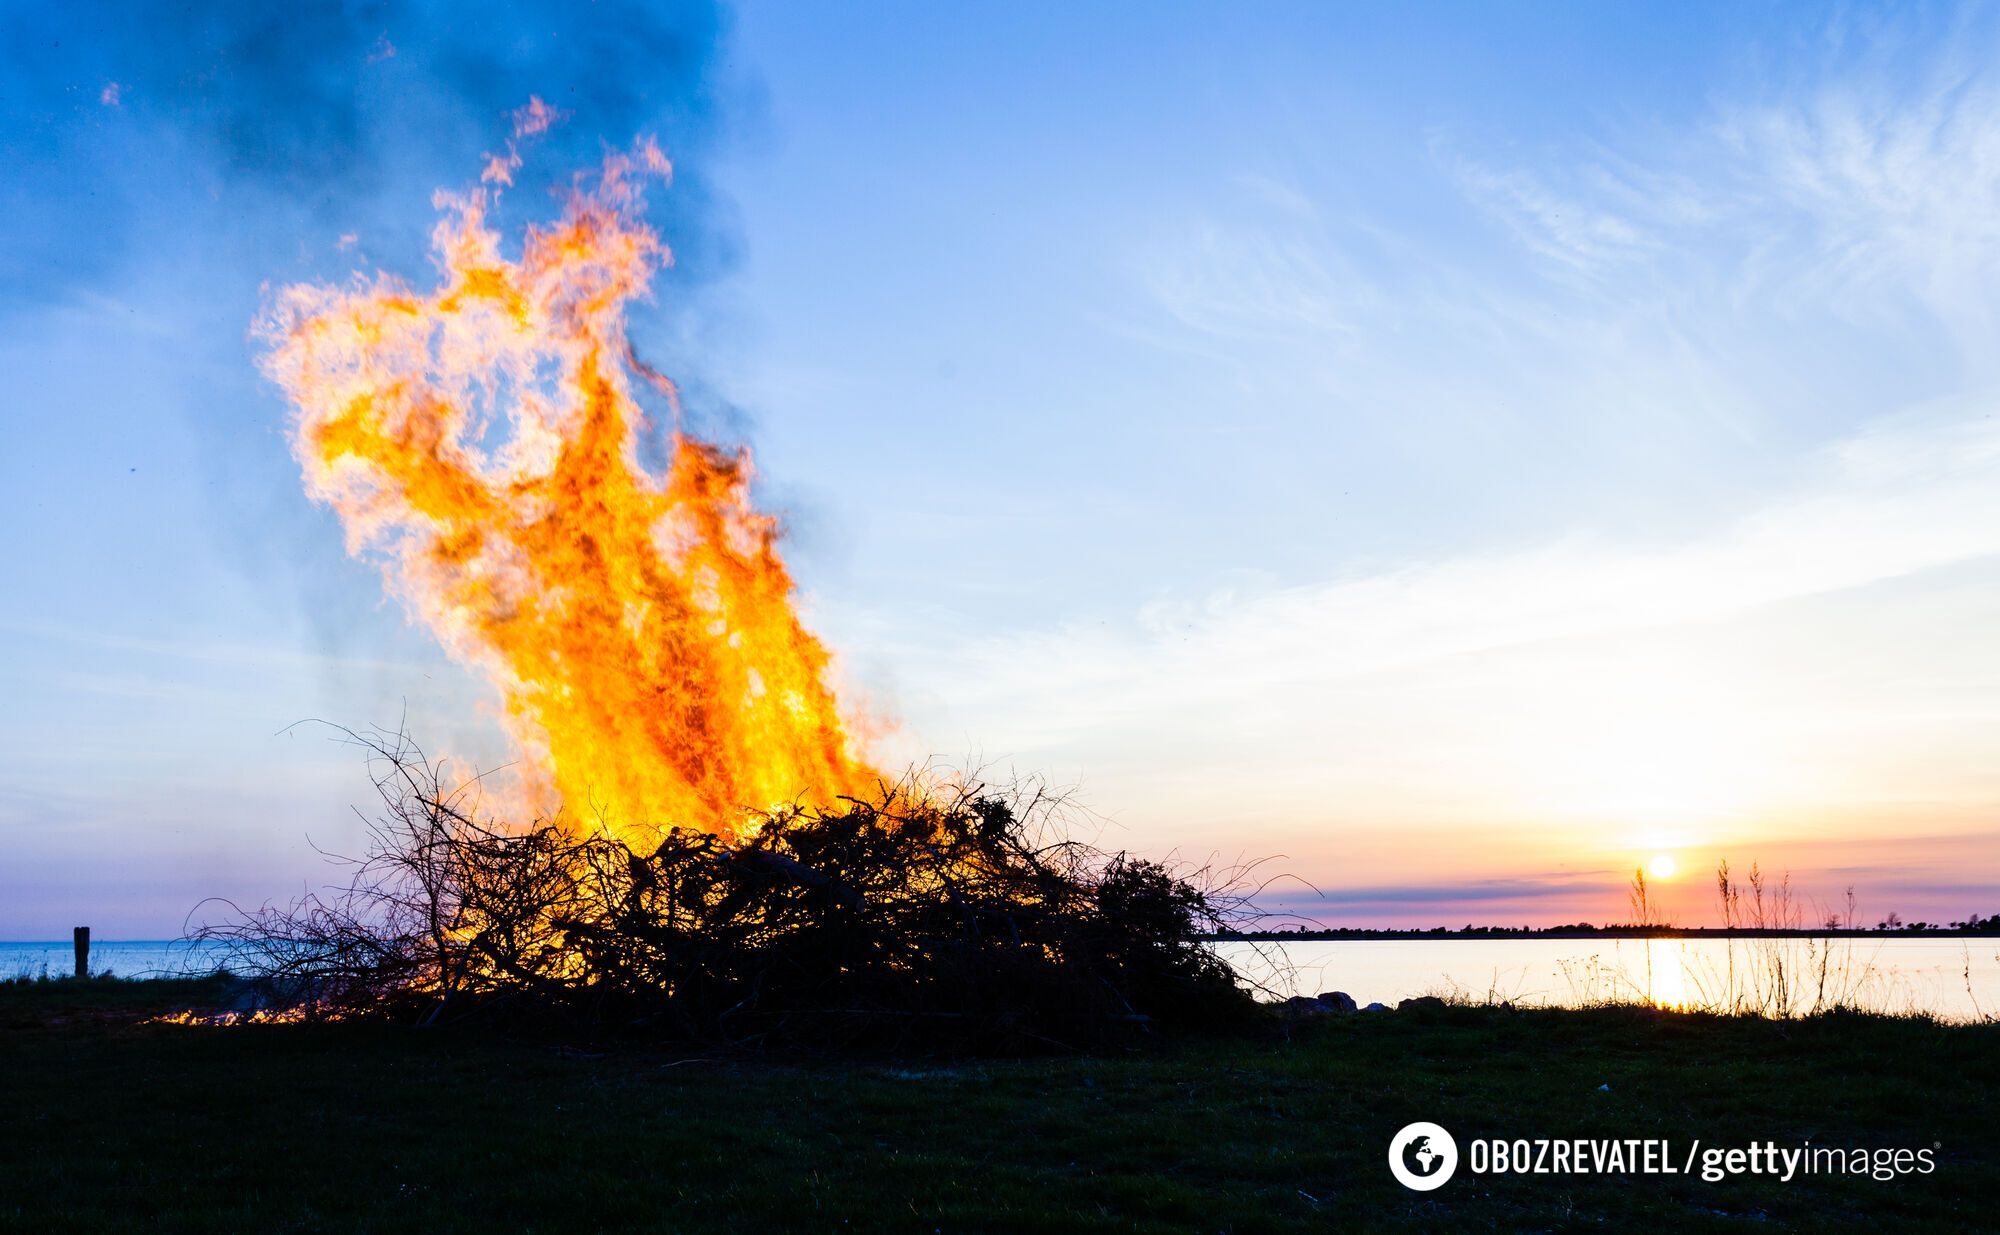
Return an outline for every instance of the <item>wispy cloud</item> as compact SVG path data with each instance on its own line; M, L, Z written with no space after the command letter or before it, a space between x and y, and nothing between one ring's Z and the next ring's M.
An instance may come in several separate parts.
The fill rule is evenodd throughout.
M1507 227L1525 248L1564 271L1602 276L1606 295L1629 291L1632 264L1656 263L1662 286L1763 301L1777 308L1831 311L1869 322L1907 302L1933 315L1933 325L1991 324L1994 276L2000 273L2000 82L1986 66L1999 43L1988 35L1965 35L1965 44L1986 44L1984 58L1945 51L1920 64L1890 63L1892 50L1857 48L1819 75L1756 96L1722 100L1700 123L1682 132L1627 137L1631 148L1598 141L1512 165L1438 149L1468 200Z
M1133 263L1156 305L1183 333L1160 344L1202 350L1217 342L1289 345L1353 399L1394 403L1409 389L1436 405L1436 351L1448 348L1460 372L1479 365L1495 398L1533 393L1513 369L1539 374L1549 413L1564 415L1563 376L1589 396L1622 379L1625 404L1673 400L1679 417L1755 437L1762 421L1802 418L1799 402L1822 397L1846 419L1851 389L1820 394L1800 365L1861 366L1853 346L1872 345L1879 370L1907 375L1927 366L1961 382L2000 380L2000 138L2000 75L1989 69L2000 40L1984 29L1920 60L1852 38L1818 71L1719 94L1676 123L1590 125L1531 149L1490 150L1447 130L1432 133L1427 151L1441 192L1456 199L1464 234L1448 245L1397 219L1332 209L1298 184L1261 175L1238 175L1236 209L1208 208L1148 241ZM1424 198L1425 211L1444 218L1452 202Z
M1327 682L1510 646L1711 619L1792 598L1850 589L2000 552L2000 421L1983 417L1885 421L1824 451L1804 468L1801 483L1701 536L1668 546L1623 544L1580 535L1520 551L1459 556L1365 572L1320 584L1251 592L1229 588L1193 601L1155 601L1119 630L1096 627L1016 634L952 649L952 666L939 666L968 707L1014 705L1048 718L1062 713L1062 695L1110 696L1192 706L1214 693L1253 694L1276 683Z
M1594 270L1612 264L1648 256L1659 250L1659 241L1635 221L1588 197L1561 195L1529 170L1500 170L1472 159L1455 159L1452 172L1465 193L1508 225L1517 239L1536 254L1577 270Z
M1176 240L1177 251L1169 258L1149 264L1145 275L1159 304L1178 323L1195 331L1241 340L1276 332L1311 335L1320 340L1354 331L1367 320L1376 291L1355 274L1338 252L1275 232L1242 230L1202 220Z

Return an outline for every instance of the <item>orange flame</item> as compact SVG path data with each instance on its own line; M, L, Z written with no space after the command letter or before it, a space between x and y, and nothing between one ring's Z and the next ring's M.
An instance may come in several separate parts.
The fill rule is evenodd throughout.
M649 140L576 181L558 222L526 228L518 259L507 258L486 214L508 177L436 199L443 216L433 236L442 282L425 294L384 273L346 288L298 284L279 291L259 324L266 370L296 405L293 442L310 494L340 512L351 553L378 553L391 584L455 655L482 666L500 687L515 736L530 753L539 797L626 834L681 824L729 835L755 809L864 791L875 776L853 750L827 678L828 654L795 613L776 520L751 506L751 459L682 432L673 385L636 358L626 340L625 311L671 254L642 218L644 182L671 174L667 160ZM638 459L644 415L633 395L635 379L658 389L676 415L669 462L657 476ZM546 128L553 116L537 99L516 118L516 137Z

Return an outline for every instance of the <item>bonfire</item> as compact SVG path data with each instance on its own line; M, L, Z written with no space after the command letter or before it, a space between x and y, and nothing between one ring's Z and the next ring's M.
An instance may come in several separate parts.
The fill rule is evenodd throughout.
M801 621L775 518L753 505L751 456L690 433L673 383L636 353L626 319L672 254L644 218L644 191L672 172L659 148L644 140L574 183L555 222L530 226L512 255L490 221L529 140L557 118L537 101L517 114L513 137L473 187L438 194L437 285L423 291L392 275L280 290L259 325L267 371L295 405L292 440L310 494L341 515L350 551L381 562L388 586L451 653L491 678L523 758L508 783L453 778L400 733L362 735L386 809L346 892L248 914L209 933L231 943L270 1005L294 1016L395 1016L430 1024L501 1015L736 1040L852 1034L1003 1042L1062 1041L1234 1014L1249 1002L1201 940L1242 903L1186 874L1066 839L1059 799L944 777L884 775L871 764L829 682L829 652Z

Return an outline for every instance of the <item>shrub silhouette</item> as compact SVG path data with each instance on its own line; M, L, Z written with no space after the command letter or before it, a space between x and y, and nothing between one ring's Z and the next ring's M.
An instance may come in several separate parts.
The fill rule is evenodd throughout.
M480 1020L713 1041L1017 1050L1094 1044L1153 1030L1219 1027L1251 1014L1251 998L1200 938L1241 914L1243 899L1153 862L1107 853L1061 835L1061 802L1036 792L999 796L982 787L884 785L874 800L772 811L736 840L672 827L645 845L554 822L514 830L479 817L477 781L454 784L403 735L354 735L369 751L385 810L351 884L340 894L242 913L201 933L232 948L232 966L252 977L269 1007L291 1017L381 1017L432 1024Z

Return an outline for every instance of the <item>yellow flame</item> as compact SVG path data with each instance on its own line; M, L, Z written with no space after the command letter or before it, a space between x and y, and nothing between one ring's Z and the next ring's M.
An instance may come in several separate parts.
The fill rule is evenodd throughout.
M751 505L751 458L682 432L673 384L635 357L626 339L626 309L671 255L642 217L644 182L670 176L668 161L650 140L608 158L594 177L579 177L555 223L528 227L514 258L486 217L518 159L511 141L500 174L462 192L438 194L442 218L432 236L442 280L425 292L384 273L344 288L300 284L279 290L260 322L265 369L296 405L292 442L311 495L340 512L351 552L378 556L393 587L454 654L485 669L502 691L514 732L539 772L540 801L629 834L677 824L730 834L752 810L864 791L875 776L854 750L827 679L828 653L797 617L776 521ZM641 464L639 384L655 389L675 416L665 466L656 473ZM536 100L516 117L516 138L545 129L556 115Z

